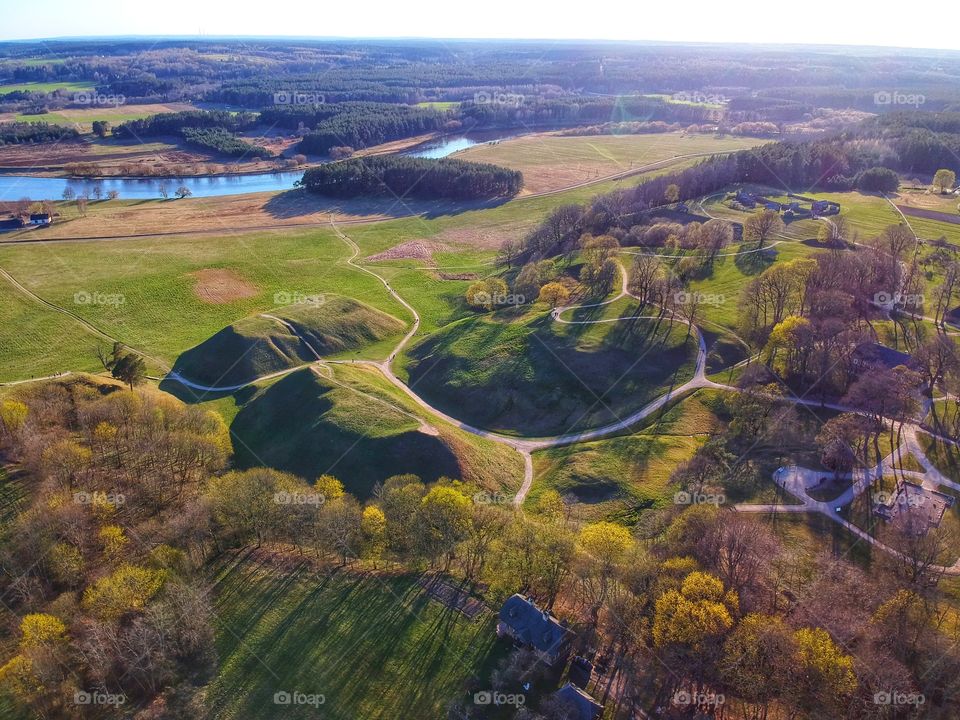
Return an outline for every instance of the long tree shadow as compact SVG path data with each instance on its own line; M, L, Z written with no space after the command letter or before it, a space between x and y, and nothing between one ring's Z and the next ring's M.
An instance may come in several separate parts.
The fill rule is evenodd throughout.
M756 245L744 243L741 247L741 252L734 256L734 261L737 268L745 275L749 276L759 274L772 265L776 260L778 253L775 247L766 247L758 250ZM751 252L742 252L747 250Z
M353 217L369 217L400 218L419 215L429 219L460 214L471 211L495 208L513 199L506 197L472 201L438 200L423 200L412 198L398 198L392 195L352 199L328 197L310 193L302 189L292 189L272 196L262 207L272 217L280 220L317 215L335 215Z

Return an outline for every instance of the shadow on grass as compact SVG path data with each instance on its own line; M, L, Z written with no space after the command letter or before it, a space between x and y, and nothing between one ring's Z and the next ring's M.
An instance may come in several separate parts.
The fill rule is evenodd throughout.
M695 339L676 337L678 326L674 323L675 344L667 341L670 320L640 320L584 326L562 325L545 315L518 324L495 323L478 319L448 327L424 339L409 351L410 384L425 398L447 412L473 425L531 436L554 434L581 430L624 417L666 389L674 387L691 377L696 346Z
M375 216L391 218L399 218L419 215L429 219L460 214L465 212L495 208L508 202L514 198L497 198L489 200L467 201L438 200L432 201L394 197L389 195L381 197L354 199L334 198L310 193L302 189L295 189L280 193L270 198L264 206L264 210L272 217L279 219L288 219L321 213L355 216Z
M776 260L778 253L775 247L766 247L761 250L757 250L753 252L742 252L734 257L734 261L737 268L745 275L749 276L758 274L762 272L772 265ZM742 250L755 250L756 246L752 244L744 243Z
M274 693L283 691L325 695L322 716L334 720L353 718L440 717L445 706L471 677L486 675L503 653L495 641L492 613L485 613L472 622L450 608L429 600L413 575L387 577L344 570L320 577L304 568L283 575L241 556L236 562L218 570L216 606L219 614L218 643L222 671L210 690L211 717L277 718ZM315 708L290 706L283 708L283 718L316 717Z
M336 392L349 392L328 384L309 370L299 370L282 377L245 404L237 414L231 426L231 433L235 439L235 463L239 469L263 465L290 472L311 480L322 474L332 474L343 479L349 491L361 498L369 496L375 484L397 474L411 473L420 476L426 482L432 482L443 476L460 477L462 473L458 457L441 438L420 432L413 420L398 414L392 420L382 413L373 419L367 418L368 427L360 427L355 420L348 417L338 403Z

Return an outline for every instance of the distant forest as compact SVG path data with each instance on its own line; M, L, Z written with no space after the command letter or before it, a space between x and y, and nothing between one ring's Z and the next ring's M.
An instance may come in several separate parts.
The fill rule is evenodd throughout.
M677 44L650 46L626 43L429 41L243 41L168 40L159 42L90 40L0 44L0 82L91 82L99 92L124 95L128 102L192 101L224 104L255 110L273 105L277 93L320 93L327 103L358 101L412 104L427 101L463 102L498 93L523 96L528 104L567 97L584 98L640 94L698 93L730 99L731 122L792 120L824 107L886 112L905 108L877 100L878 94L899 92L923 97L923 110L960 110L960 55L919 51L828 50L815 53L794 48L775 49ZM56 103L58 99L20 90L0 95L0 104L20 102ZM49 63L35 63L37 57L49 58Z

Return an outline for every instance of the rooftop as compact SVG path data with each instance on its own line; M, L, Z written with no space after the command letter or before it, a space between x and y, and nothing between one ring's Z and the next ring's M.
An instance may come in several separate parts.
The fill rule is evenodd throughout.
M523 642L543 652L554 652L573 632L566 627L550 613L541 609L530 599L519 594L515 594L506 600L499 613L499 620L512 629L514 635Z

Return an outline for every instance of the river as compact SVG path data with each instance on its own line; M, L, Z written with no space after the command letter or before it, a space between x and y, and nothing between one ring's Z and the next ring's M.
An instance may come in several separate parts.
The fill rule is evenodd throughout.
M62 200L65 189L70 188L76 196L85 195L94 199L97 187L104 198L112 191L119 192L119 199L156 199L162 197L161 188L165 186L171 198L180 186L188 187L192 197L209 197L261 192L273 192L291 189L296 181L302 177L303 170L266 173L174 178L157 178L151 177L94 179L8 175L0 175L0 202L8 202L26 198L33 200ZM496 132L447 135L421 144L407 150L403 154L417 157L442 158L477 144L496 142L510 136L502 132Z

